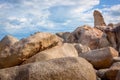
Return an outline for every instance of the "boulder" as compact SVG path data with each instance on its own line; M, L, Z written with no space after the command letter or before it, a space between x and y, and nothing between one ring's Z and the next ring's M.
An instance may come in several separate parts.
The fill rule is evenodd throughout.
M94 18L94 27L100 29L100 30L104 30L106 27L106 22L105 24L104 19L101 13L97 10L95 10L93 14Z
M104 69L101 69L97 70L97 72L96 73L99 78L101 78L101 80L108 80L106 76L106 72L110 69L108 68Z
M78 43L74 44L75 47L79 55L90 51L92 50L87 46L80 44L76 44Z
M110 80L115 80L119 70L120 70L120 62L117 62L113 64L106 73L107 78ZM120 76L119 75L119 77L120 77Z
M120 79L120 78L119 78L120 76L119 73L120 69L120 62L118 62L114 63L110 68L105 69L101 69L97 71L97 76L101 78L103 80L112 80L117 80L118 78L118 80ZM119 77L118 77L117 78L117 79L116 79L116 78L117 74L119 75L119 76Z
M120 25L118 24L119 25L113 28L108 27L108 28L104 30L107 35L107 37L112 46L120 52L120 37L119 39L120 35Z
M118 57L118 53L114 48L110 47L107 47L99 49L89 51L89 52L79 55L80 56L84 58L90 62L96 69L100 69L110 67L113 62L113 58L116 57Z
M106 28L114 29L115 28L120 25L118 24L109 23Z
M1 51L7 48L8 48L14 44L19 41L18 39L10 35L6 35L0 42L0 54L1 52Z
M113 60L114 64L116 62L120 62L120 57L114 57Z
M59 45L61 43L61 39L55 35L49 33L45 33L39 32L41 33L36 33L33 35L27 38L23 39L16 43L12 46L6 50L5 51L4 49L0 55L0 68L4 68L14 66L22 63L23 61L39 52L46 49L51 48L54 46Z
M62 58L54 59L46 61L31 63L25 65L13 67L11 68L1 69L0 72L0 80L96 80L96 75L94 70L91 64L84 59L79 57L68 57L66 58Z
M99 40L99 46L98 44L99 48L102 48L110 46L110 43L108 39L106 34L104 32L102 36Z
M80 27L79 27L74 31L70 34L72 34L71 37L73 34L74 38L72 38L71 42L72 40L72 43L76 42L77 43L81 43L83 45L87 46L91 49L95 49L103 47L109 46L109 43L106 36L103 32L98 29L90 27L90 26L85 25ZM71 39L71 38L72 37L68 38Z
M114 26L114 24L112 23L110 23L106 26L113 28Z
M110 27L112 26L108 26L104 31L106 33L108 41L109 41L110 45L111 46L115 48L116 49L117 49L117 45L115 33L111 30L114 29Z
M38 53L25 61L25 62L22 63L24 64L34 62L45 61L43 60L48 60L56 58L69 57L78 57L78 54L73 44L64 43L64 44L60 46L56 46L52 48L46 50Z
M56 35L62 38L64 42L71 42L69 40L71 39L67 39L71 36L71 33L69 32L59 32L61 33L56 33Z
M115 26L117 27L112 30L112 31L115 35L117 44L117 49L120 53L120 24L119 26Z

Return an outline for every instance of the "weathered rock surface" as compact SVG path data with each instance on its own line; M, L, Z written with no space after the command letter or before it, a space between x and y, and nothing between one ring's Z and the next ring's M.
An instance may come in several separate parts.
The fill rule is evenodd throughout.
M120 25L118 26L111 31L115 34L117 46L117 49L120 53Z
M110 46L110 43L108 39L107 40L107 36L104 32L102 36L99 40L99 46L98 44L99 48L102 48Z
M14 44L19 41L18 39L10 35L6 35L0 42L0 52L5 49L8 48Z
M110 26L104 30L107 35L107 38L110 44L110 46L115 47L113 48L117 49L117 45L115 33L111 30L114 28L111 28Z
M107 34L107 37L112 46L120 52L120 26L117 26L113 28L107 27L109 28L105 29L105 33Z
M120 69L116 77L116 80L120 80Z
M88 60L96 69L100 69L110 67L113 61L113 57L118 57L118 53L114 48L110 47L105 47L107 48L95 49L97 50L92 50L84 54L78 55Z
M101 31L98 29L90 27L90 26L85 25L80 27L79 27L74 31L71 33L73 35L72 38L71 42L74 43L74 42L79 43L83 44L81 45L86 45L87 46L91 49L95 49L103 47L109 46L109 43L107 39L105 34ZM71 39L70 37L69 39Z
M56 33L57 36L61 37L64 41L62 42L70 42L69 39L69 38L71 35L71 33L69 32L62 32L60 33Z
M39 32L41 33L37 33L27 38L23 39L16 43L12 46L6 50L3 50L0 55L0 68L4 68L13 66L17 65L21 63L28 58L39 52L48 48L50 48L59 44L60 42L61 44L61 39L55 35L49 33L45 33Z
M43 51L39 53L38 53L27 60L22 64L24 64L28 63L41 61L48 60L56 58L69 57L78 57L78 55L77 51L74 46L73 44L64 43L63 45L54 47L50 49Z
M110 80L115 80L119 70L120 70L120 62L117 62L113 64L106 73L107 78ZM119 77L120 77L120 76L119 75Z
M96 73L99 78L101 78L101 80L108 80L106 76L106 72L110 69L100 69L99 71L98 69Z
M80 44L77 43L75 44L74 45L79 55L83 53L85 53L91 51L91 49L87 46Z
M91 64L86 61L85 59L78 57L77 58L73 57L69 57L65 58L55 59L52 60L40 62L33 63L21 66L14 67L5 69L1 69L0 72L0 80L96 80L96 77L95 72Z
M116 77L118 73L119 76L118 71L120 71L120 62L115 62L110 68L97 70L97 76L101 78L103 80L116 80ZM117 79L119 79L120 75L119 77Z
M106 27L106 23L105 25L104 19L102 15L99 11L95 10L93 14L94 16L94 27L100 29L100 30L104 30Z
M110 23L106 26L113 28L114 26L114 24L112 23Z
M113 60L113 62L120 62L120 57L114 57Z

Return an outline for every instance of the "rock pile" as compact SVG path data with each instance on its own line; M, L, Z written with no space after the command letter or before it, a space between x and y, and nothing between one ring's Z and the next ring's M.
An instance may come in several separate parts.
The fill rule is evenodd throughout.
M95 10L93 14L94 16L94 27L89 27L91 26L86 25L79 27L72 32L62 32L54 34L41 32L38 32L30 36L30 37L19 40L9 35L4 37L0 42L0 80L120 80L120 54L119 56L120 50L120 23L116 24L111 23L107 25L106 24L102 15L99 11Z

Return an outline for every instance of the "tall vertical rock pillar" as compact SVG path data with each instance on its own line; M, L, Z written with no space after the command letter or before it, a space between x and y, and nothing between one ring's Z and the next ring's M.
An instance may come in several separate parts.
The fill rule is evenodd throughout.
M104 19L102 15L99 11L95 10L93 14L94 18L94 27L100 29L100 30L104 30L106 27L106 22L105 24Z

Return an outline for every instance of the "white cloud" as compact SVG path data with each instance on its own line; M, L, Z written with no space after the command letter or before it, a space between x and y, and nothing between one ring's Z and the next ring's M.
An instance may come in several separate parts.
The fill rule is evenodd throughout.
M105 8L102 10L109 11L116 11L120 12L120 4L112 6L109 8Z
M6 9L10 7L12 6L6 3L3 4L0 4L0 9Z
M22 18L14 17L9 17L8 19L11 21L15 20L20 22L23 23L27 22L28 21L27 18L21 17Z
M4 7L6 7L6 5L4 4L0 4L0 9Z
M22 22L27 22L27 19L25 18L19 18L19 21Z
M79 2L79 6L75 7L76 8L71 9L70 14L71 12L71 16L72 18L77 20L81 22L82 24L83 22L82 26L84 24L93 25L92 21L93 23L93 10L92 10L95 6L99 4L101 2L98 0L94 0L88 1L90 0L85 0L83 1L80 3Z
M120 4L116 5L114 5L109 8L106 8L100 9L104 12L103 15L107 24L110 23L116 23L120 22Z
M66 31L68 30L72 31L71 30L80 25L88 24L93 26L93 13L94 9L96 9L103 13L103 15L105 18L105 20L107 23L112 22L116 22L120 21L119 12L120 14L120 5L111 6L110 8L104 8L104 7L108 7L106 6L103 7L103 9L95 8L95 6L99 5L100 1L101 0L28 0L20 0L16 3L6 3L0 4L0 24L4 25L4 31L5 29L7 33L17 34L19 32L25 33L30 31L31 32L42 30L50 30L48 31L57 30L57 31L60 30L66 29Z
M72 18L74 20L79 20L79 22L81 17L81 20L86 21L87 21L88 17L90 17L90 15L89 14L85 14L84 11L86 11L94 7L94 6L99 4L99 0L90 0L92 1L86 0L29 0L31 1L25 0L21 0L20 3L15 4L13 3L7 3L7 5L12 6L8 8L10 9L6 9L4 8L3 14L4 16L7 12L9 14L3 18L6 18L9 22L7 24L3 24L5 25L5 29L9 32L10 31L11 33L12 29L14 33L13 27L16 31L17 33L17 29L19 32L19 29L23 29L24 31L24 28L29 26L31 27L29 27L32 31L33 25L35 29L37 29L41 27L47 28L48 29L52 29L56 27L57 26L62 28L63 25L66 26L72 27L69 24L71 19L72 22ZM53 7L57 7L58 6L62 7L66 6L65 7L67 6L68 8L63 10L61 13L63 13L62 15L51 13L50 9L53 9ZM64 22L57 22L57 23L51 20L50 17L52 17L52 15L59 15L54 17L56 18L59 17L62 19L66 19L62 21ZM13 23L15 22L16 20L18 24L19 22L19 25ZM59 9L57 10L55 11L58 12L61 10ZM66 12L67 10L67 14Z
M51 29L55 27L54 23L51 22L46 20L44 21L45 20L42 21L37 23L37 26L42 26L42 27Z
M89 11L88 10L93 8L94 6L99 4L100 3L99 0L94 0L88 1L90 0L86 0L78 2L78 6L75 8L73 8L71 12L79 14L80 13L85 11Z
M22 31L20 29L24 28L22 27L24 26L10 24L11 23L6 22L5 24L5 28L6 32L11 34L16 33L19 31Z
M69 20L65 21L62 25L66 26L67 25L72 22L70 21L72 20Z

